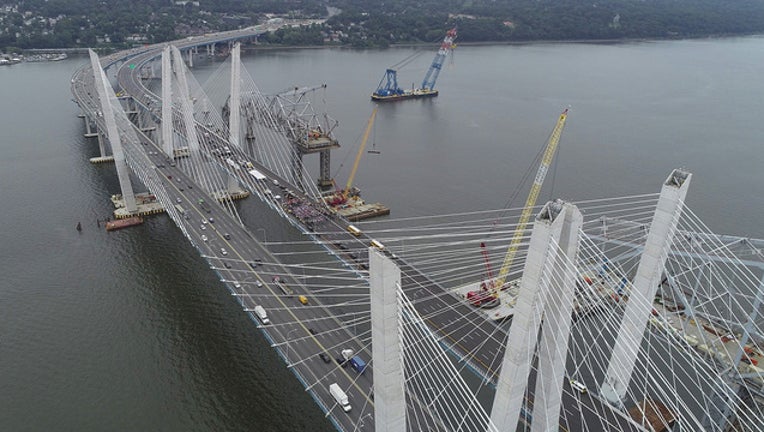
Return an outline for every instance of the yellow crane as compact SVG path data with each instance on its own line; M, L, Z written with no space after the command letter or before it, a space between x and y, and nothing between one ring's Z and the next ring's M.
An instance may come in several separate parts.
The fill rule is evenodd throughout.
M560 116L552 133L549 139L539 167L528 197L519 220L518 225L513 236L501 267L498 276L493 285L495 293L503 287L508 273L523 238L525 229L530 219L544 180L557 148L567 117L568 109L565 109Z
M357 154L350 174L345 187L342 191L338 191L328 203L333 206L344 204L348 199L355 175L359 166L360 160L371 132L372 128L378 108L375 106L369 119Z

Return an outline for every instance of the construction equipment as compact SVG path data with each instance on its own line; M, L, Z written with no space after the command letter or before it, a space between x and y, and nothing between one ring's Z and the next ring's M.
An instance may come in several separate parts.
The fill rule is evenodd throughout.
M484 241L480 245L486 268L486 274L487 278L481 282L479 291L472 291L467 293L466 298L473 306L488 309L498 306L500 302L499 298L494 294L493 289L494 279L489 256Z
M486 269L486 273L487 279L481 282L480 287L482 291L490 290L492 291L494 281L493 278L493 274L487 249L485 243L482 241L480 245L481 249L481 253L484 259Z
M438 95L438 91L433 89L441 70L447 54L455 48L454 40L457 35L456 27L448 30L436 54L430 67L425 75L420 88L413 88L410 90L401 89L398 85L397 78L397 71L392 68L388 68L382 78L377 88L371 96L371 99L377 101L394 101L411 98L433 97Z
M521 243L527 225L531 216L543 183L557 148L569 109L565 109L561 114L551 134L542 157L540 165L513 236L497 277L494 281L489 272L489 281L481 283L481 290L468 292L467 299L474 298L484 298L490 291L490 296L498 300L498 292L506 288L505 284L508 273ZM481 305L471 301L473 305L482 307ZM484 251L484 257L488 253Z
M357 172L358 167L372 128L378 108L375 106L369 119L358 151L350 174L347 181L345 188L341 190L337 190L331 195L325 198L325 202L332 207L343 205L347 203L348 199L351 195L354 178Z

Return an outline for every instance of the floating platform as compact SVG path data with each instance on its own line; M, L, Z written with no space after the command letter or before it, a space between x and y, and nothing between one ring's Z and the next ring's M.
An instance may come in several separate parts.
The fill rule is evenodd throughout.
M356 204L341 207L333 208L335 213L353 222L391 214L390 213L390 209L382 204L378 203L371 204L363 202L355 203Z
M406 90L401 94L384 95L372 94L371 99L378 102L391 102L409 99L423 98L434 97L438 95L438 90L420 89L416 89L412 90Z
M175 159L179 158L188 157L190 156L190 152L189 148L187 146L173 149L173 154Z
M118 219L113 221L106 222L105 227L107 231L111 231L128 227L142 224L144 222L143 218L137 216L133 216L122 219Z
M94 157L89 159L89 162L93 164L109 163L113 163L114 159L113 155L111 156Z
M137 193L135 197L137 208L137 212L128 212L125 208L124 200L121 194L112 195L111 200L115 207L114 214L115 218L120 219L129 218L135 216L146 216L156 214L164 213L165 210L161 203L157 201L155 195L148 193Z
M221 202L229 200L240 200L246 198L250 196L250 192L244 189L239 189L235 191L218 191L213 194L213 198Z

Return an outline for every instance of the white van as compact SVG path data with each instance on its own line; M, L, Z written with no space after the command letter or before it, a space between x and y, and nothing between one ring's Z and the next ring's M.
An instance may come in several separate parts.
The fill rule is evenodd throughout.
M259 305L254 307L254 312L258 318L265 325L266 325L270 323L270 321L265 310L262 306Z
M347 412L351 411L351 406L349 403L348 397L345 392L341 389L337 383L332 383L329 387L329 391L332 396L339 405L341 405L344 411Z
M570 383L572 389L576 390L580 393L583 394L587 393L587 387L582 383L571 378Z

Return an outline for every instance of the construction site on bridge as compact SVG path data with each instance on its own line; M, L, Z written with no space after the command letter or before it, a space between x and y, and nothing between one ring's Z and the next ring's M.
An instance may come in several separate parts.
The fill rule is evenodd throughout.
M524 206L402 220L378 218L354 225L348 222L390 214L385 205L365 203L354 183L363 155L381 152L367 147L379 108L372 109L345 185L340 188L330 172L331 152L341 147L333 134L337 123L314 109L309 97L327 87L295 88L264 96L241 65L238 40L256 36L261 29L249 29L185 41L186 45L151 46L101 59L92 51L89 66L77 71L71 87L89 129L96 126L102 158L113 157L121 192L111 197L125 227L144 214L166 213L244 311L337 430L371 431L382 424L393 432L429 430L505 431L527 426L530 430L625 431L664 430L679 424L685 430L758 430L764 408L762 356L764 337L757 315L764 300L760 283L762 241L716 236L684 204L693 173L674 168L660 184L660 192L645 196L574 202L557 199L536 203L570 111L563 109L540 155L539 165ZM230 94L219 110L187 68L200 45L230 43ZM319 153L318 180L304 166L303 156ZM249 220L235 199L248 194L256 199ZM105 70L115 69L124 97L117 97ZM277 220L288 234L268 232L261 219ZM454 30L440 46L447 51L453 46ZM131 176L148 191L134 193ZM466 376L477 377L478 387L468 385ZM121 66L126 57L137 67Z

